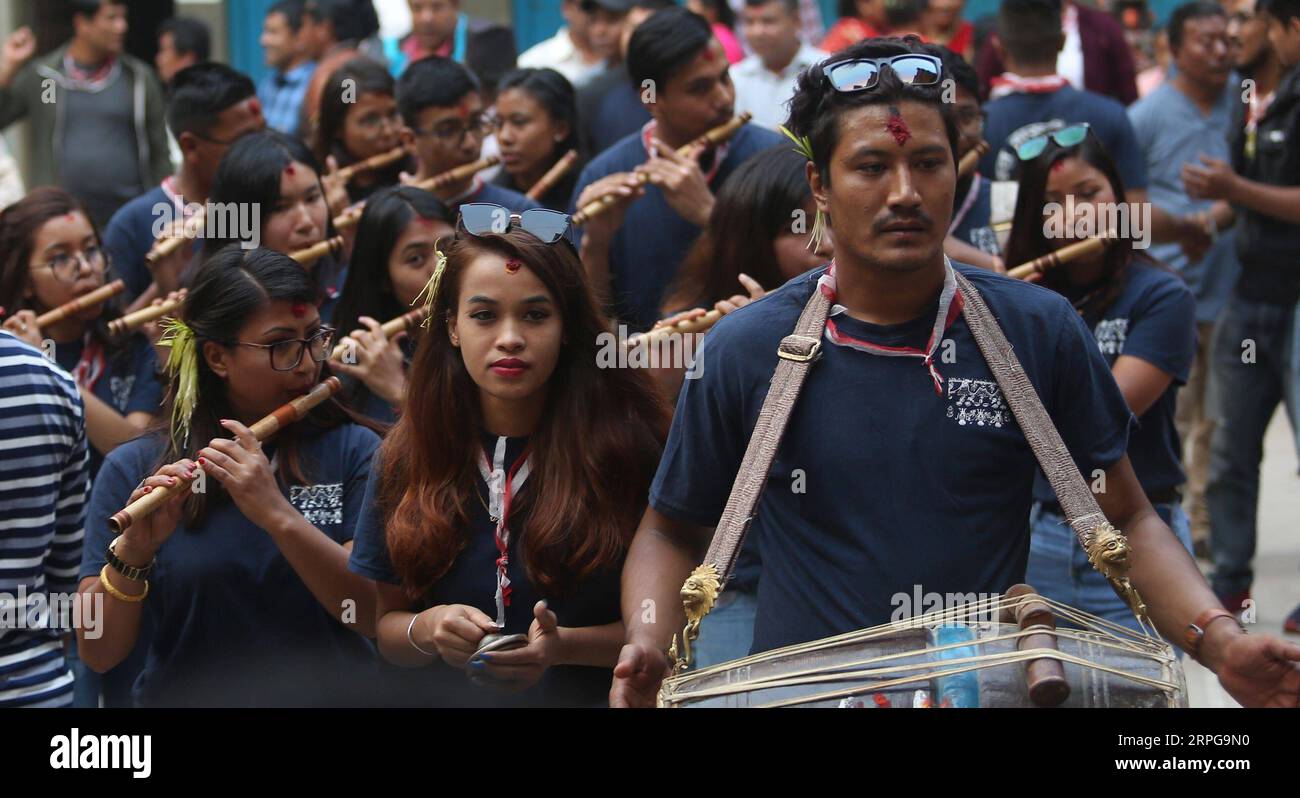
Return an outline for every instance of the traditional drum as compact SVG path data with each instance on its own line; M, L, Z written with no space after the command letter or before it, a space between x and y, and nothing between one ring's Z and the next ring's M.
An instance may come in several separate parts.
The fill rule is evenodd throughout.
M1028 594L1073 628L1053 629L1051 623L1007 623L1006 612L1019 603L1012 590L1005 596L826 639L782 648L673 677L665 682L658 699L661 707L828 707L832 708L923 707L1186 707L1187 693L1183 668L1172 647L1159 638L1142 634L1034 594Z

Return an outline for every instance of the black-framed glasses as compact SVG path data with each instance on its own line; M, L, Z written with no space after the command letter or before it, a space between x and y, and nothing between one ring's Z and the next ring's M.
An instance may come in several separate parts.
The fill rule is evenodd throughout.
M264 344L240 341L230 342L234 344L267 349L272 369L278 371L293 371L301 362L304 351L309 352L313 362L321 363L328 359L336 330L332 327L322 326L317 332L305 339L294 339L279 341L273 344Z
M1087 122L1071 125L1056 131L1031 138L1021 143L1016 149L1017 156L1022 161L1029 161L1035 159L1045 151L1049 143L1054 142L1058 147L1067 148L1076 146L1083 142L1087 137L1090 127Z
M567 214L547 209L530 209L516 215L503 206L493 203L468 203L460 206L460 226L472 235L504 234L515 224L533 235L546 244L552 244L564 237L570 225L570 218Z
M494 131L494 123L486 114L480 113L466 123L447 122L441 123L430 129L425 130L413 129L413 133L418 136L432 136L438 139L443 145L457 145L462 142L467 133L474 133L478 138L483 139Z
M90 245L79 251L71 253L58 253L45 263L36 265L32 268L48 268L59 281L66 283L75 283L79 277L83 265L87 267L93 272L104 273L107 268L107 257L103 249L98 245Z
M902 83L910 85L935 85L939 83L942 75L942 62L937 56L910 53L884 58L860 58L840 61L823 66L823 73L836 91L849 93L871 89L878 85L881 66L888 65Z

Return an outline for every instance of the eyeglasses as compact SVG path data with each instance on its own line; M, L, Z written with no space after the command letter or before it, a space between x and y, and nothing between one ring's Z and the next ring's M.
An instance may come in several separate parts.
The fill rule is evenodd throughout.
M823 66L823 73L836 91L848 93L870 89L878 85L881 66L888 65L902 83L909 85L936 85L941 81L942 63L938 57L924 54L903 54L891 57L873 59L869 58L850 59Z
M46 263L33 268L47 268L51 270L56 278L65 283L75 283L80 276L81 268L83 264L93 272L103 272L106 267L106 257L103 250L98 245L92 245L77 253L61 253L54 256Z
M270 364L274 371L293 371L301 362L304 351L309 351L313 362L322 363L330 356L332 342L336 331L333 327L323 326L316 333L305 339L293 339L281 341L271 344L261 344L234 340L233 344L261 348L269 350Z
M570 218L567 214L547 209L528 209L519 214L512 214L509 209L495 203L468 203L460 206L460 224L470 235L481 236L491 234L505 234L515 222L519 227L535 236L546 244L552 244L563 238L570 225Z
M367 114L356 121L357 126L368 132L378 131L385 127L393 129L401 129L401 118L397 110L385 114L376 112Z
M438 139L443 145L457 145L462 141L467 133L472 133L477 137L481 139L493 132L494 125L491 119L485 114L480 114L463 125L455 122L444 123L428 130L412 130L418 136L432 136Z
M1066 127L1060 130L1031 138L1021 143L1016 149L1016 153L1021 161L1029 161L1035 159L1045 151L1049 143L1053 142L1062 148L1069 148L1079 145L1087 138L1090 128L1089 123L1081 123Z

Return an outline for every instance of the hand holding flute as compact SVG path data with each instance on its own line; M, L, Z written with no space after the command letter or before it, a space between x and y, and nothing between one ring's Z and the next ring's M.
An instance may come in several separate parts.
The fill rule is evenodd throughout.
M133 491L127 506L109 518L109 525L116 532L125 534L135 552L151 556L174 529L180 518L182 502L192 483L199 478L200 469L220 481L249 520L266 528L274 510L283 509L273 496L283 499L260 444L286 426L305 417L309 411L336 393L342 385L337 377L329 377L306 394L287 403L247 428L233 419L224 421L223 426L235 435L235 440L217 439L198 453L197 461L186 459L164 466ZM132 565L146 564L127 560Z
M425 309L421 307L381 324L372 318L362 315L357 321L365 328L353 331L335 347L331 356L331 368L337 372L361 381L374 394L395 407L402 405L406 392L406 374L404 353L400 345L406 332L422 322L426 315Z

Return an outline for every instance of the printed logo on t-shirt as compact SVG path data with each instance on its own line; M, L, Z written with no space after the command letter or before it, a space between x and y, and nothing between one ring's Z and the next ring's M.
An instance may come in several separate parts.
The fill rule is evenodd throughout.
M960 426L994 427L999 428L1010 425L1012 417L999 386L994 381L970 378L948 378L946 382L949 402L946 415Z
M1102 355L1117 355L1122 354L1124 348L1129 320L1125 318L1118 318L1099 321L1094 330L1095 337Z
M135 379L135 375L129 375L125 377L117 377L115 376L110 378L110 390L112 398L112 403L119 412L124 413L126 409L131 394Z
M991 227L986 226L970 229L969 234L970 243L982 252L993 255L1000 255L1001 251L996 233Z
M306 486L290 486L290 502L304 517L308 522L318 527L325 525L342 523L343 487L341 483Z

